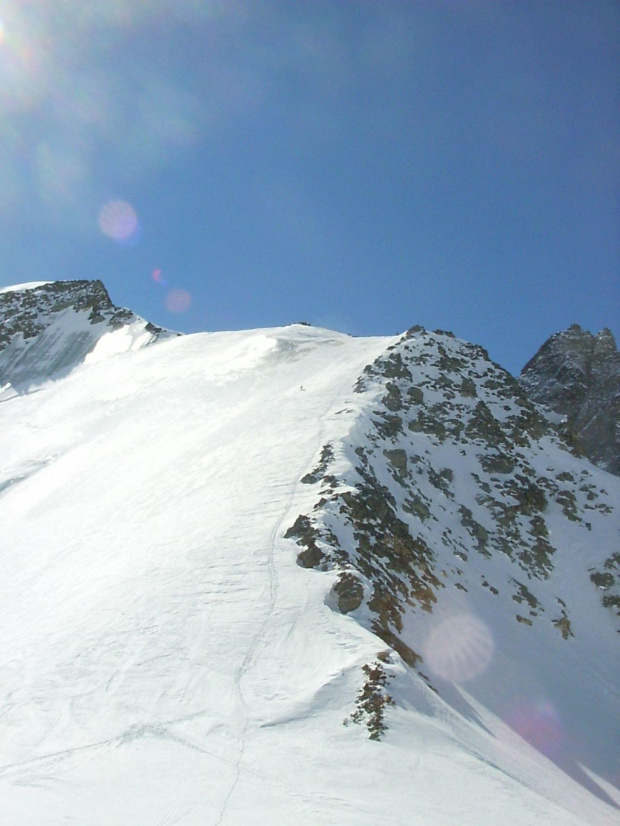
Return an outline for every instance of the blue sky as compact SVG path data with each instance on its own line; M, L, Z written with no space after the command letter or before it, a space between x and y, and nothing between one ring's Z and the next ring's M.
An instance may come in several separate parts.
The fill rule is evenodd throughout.
M0 7L0 286L32 280L100 278L115 301L162 325L187 332L280 325L302 320L359 335L394 334L416 324L449 330L486 347L495 360L516 373L550 334L575 322L595 332L607 325L620 339L620 5L614 0L163 0L37 0L7 0Z

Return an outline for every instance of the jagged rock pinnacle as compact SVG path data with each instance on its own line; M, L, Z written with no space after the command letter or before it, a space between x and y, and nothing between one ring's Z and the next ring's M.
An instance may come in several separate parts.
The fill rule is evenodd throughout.
M568 418L568 425L578 437L588 458L610 472L620 476L620 357L613 334L606 327L596 335L584 330L577 324L573 324L565 331L554 334L542 346L537 353L524 367L519 381L533 400Z

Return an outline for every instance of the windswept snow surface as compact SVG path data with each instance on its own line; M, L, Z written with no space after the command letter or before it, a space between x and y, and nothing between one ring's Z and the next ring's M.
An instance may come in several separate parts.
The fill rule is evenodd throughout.
M469 717L443 702L410 668L398 663L387 737L371 742L363 726L343 725L363 684L362 668L386 646L352 617L334 612L325 602L336 574L300 569L294 541L281 538L295 517L313 507L313 490L298 482L316 463L321 446L349 434L365 401L351 392L356 378L394 339L355 339L332 332L297 325L281 329L186 336L83 365L64 378L41 385L32 394L0 396L2 548L0 554L0 821L7 826L127 826L368 825L616 824L617 811L582 788L473 699L462 694Z
M16 292L20 292L26 290L35 289L39 287L54 282L42 281L38 281L34 282L30 282L2 287L0 287L0 293Z

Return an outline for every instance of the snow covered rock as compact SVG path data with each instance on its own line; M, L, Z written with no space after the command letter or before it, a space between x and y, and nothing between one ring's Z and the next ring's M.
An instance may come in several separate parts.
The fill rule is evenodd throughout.
M587 456L596 464L614 474L620 475L620 356L612 332L606 328L595 335L574 324L569 328L550 337L523 369L519 381L532 399L567 418L569 427L578 437Z
M301 481L318 487L314 508L298 516L286 533L302 547L297 560L302 567L338 572L333 603L346 613L352 610L348 601L343 608L341 595L357 589L360 621L394 650L432 686L444 694L446 680L476 680L484 701L500 712L484 667L476 674L471 662L443 662L429 642L437 615L469 614L485 620L473 634L483 648L503 624L502 640L515 636L509 622L538 628L546 650L559 652L574 637L588 636L591 616L582 612L585 603L602 620L607 646L615 646L614 627L620 632L620 565L615 548L620 496L617 482L574 455L573 446L530 400L512 376L490 360L483 349L440 332L430 333L418 327L413 329L366 367L354 389L364 402L354 426L344 439L323 445L316 468Z

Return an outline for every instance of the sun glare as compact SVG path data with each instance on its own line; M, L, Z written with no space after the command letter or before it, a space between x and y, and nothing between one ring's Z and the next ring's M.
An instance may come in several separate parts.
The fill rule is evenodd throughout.
M169 77L164 65L153 71L146 57L131 55L126 47L132 38L148 37L149 27L182 26L200 22L214 24L217 18L235 16L236 0L108 0L99 4L75 0L1 0L0 5L0 145L3 151L3 167L0 171L0 214L31 197L43 206L55 225L61 220L72 226L81 224L82 207L91 209L102 183L110 185L102 168L111 169L112 185L118 186L166 163L171 156L200 139L205 116L199 97L183 79ZM104 206L98 220L100 231L120 245L135 245L141 238L141 224L130 205L119 203ZM21 173L25 152L29 153L28 174Z
M168 311L177 314L185 313L191 307L191 296L186 290L175 288L168 292L165 302L166 307Z
M487 669L493 656L494 644L490 630L480 619L470 614L458 614L444 619L433 628L426 643L425 657L432 672L444 679L459 683L463 683L473 680Z

